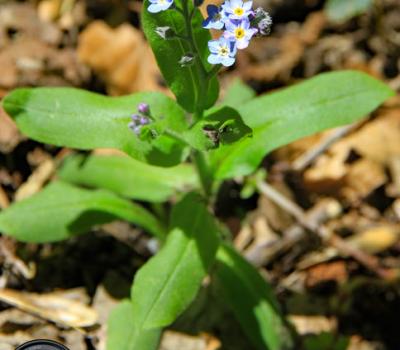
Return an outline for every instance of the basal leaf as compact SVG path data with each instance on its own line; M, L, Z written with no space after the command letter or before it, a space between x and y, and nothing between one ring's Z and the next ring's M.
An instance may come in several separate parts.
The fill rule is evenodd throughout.
M294 348L290 332L286 325L278 304L272 290L254 267L251 265L232 248L225 244L220 246L217 255L217 260L215 274L218 284L218 288L221 292L223 298L233 311L242 327L245 332L256 347L261 350L286 350Z
M373 6L374 0L328 0L325 4L325 11L327 12L328 16L331 20L340 22L345 21L353 17L361 14L366 11Z
M70 88L27 88L17 89L3 99L3 105L6 111L16 122L20 130L34 140L46 143L80 149L109 148L120 149L136 159L158 165L169 166L180 163L187 154L184 145L175 139L164 135L159 136L153 142L141 141L128 127L131 114L136 112L137 105L141 102L148 103L154 116L158 121L158 127L164 129L168 128L178 132L184 131L187 127L184 112L173 100L160 93L140 93L129 96L119 97L108 97L82 90Z
M130 300L124 300L114 308L108 319L107 336L107 350L157 350L161 333L161 329L139 330L135 324L133 308Z
M163 168L149 165L124 156L104 156L92 155L86 157L82 155L75 155L67 158L59 172L59 176L64 180L72 183L91 187L108 189L122 196L145 201L156 202L161 202L166 200L177 192L181 192L185 190L198 187L198 178L192 166L188 164L183 164L175 167L167 168Z
M216 150L211 155L216 178L221 179L250 174L255 170L267 153L281 146L301 138L326 129L350 123L366 116L392 95L393 91L383 83L363 73L354 71L342 71L322 74L298 85L273 93L253 99L238 109L245 123L253 129L253 136L249 138L244 138L235 144L223 146Z
M205 204L198 194L190 193L174 207L171 220L171 231L168 236L165 244L157 255L148 261L136 274L132 290L132 299L136 321L145 329L165 326L173 322L177 317L194 299L209 268L213 262L218 245L217 230L213 217L208 212Z
M158 13L151 13L147 11L149 4L149 0L145 0L142 13L142 24L144 32L152 48L161 71L167 83L177 98L177 100L188 112L193 112L200 101L204 100L203 107L207 108L212 106L218 97L219 91L218 82L216 78L212 78L208 86L202 86L201 82L204 78L201 71L201 64L208 72L212 66L207 62L208 50L207 43L211 39L209 31L202 28L202 24L203 18L199 10L195 8L195 13L192 20L193 28L193 33L200 56L200 61L189 67L183 67L178 63L182 57L191 51L189 44L184 40L180 39L166 40L160 37L156 32L156 27L169 27L181 36L187 36L185 29L185 23L182 15L176 11L171 9ZM174 2L178 7L182 8L183 1L188 1L190 11L193 7L192 1L184 0L175 0Z
M91 227L118 219L122 219L141 226L158 237L164 237L164 229L153 215L142 207L105 190L98 190L94 191L82 189L60 181L52 183L39 193L31 197L14 204L0 213L0 231L17 239L26 242L50 242L66 239L74 235L88 231Z

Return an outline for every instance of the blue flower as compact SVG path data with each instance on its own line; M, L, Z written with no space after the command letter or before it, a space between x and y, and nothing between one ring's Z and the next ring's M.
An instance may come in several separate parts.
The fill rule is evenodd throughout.
M230 21L226 23L226 30L223 35L227 39L235 42L238 49L243 49L248 47L250 41L254 34L259 31L255 28L251 28L248 20L239 21L235 19L234 21Z
M222 16L223 14L217 6L213 5L208 5L207 8L208 18L205 19L202 24L203 28L210 29L222 29L224 25L224 22Z
M221 64L227 67L233 65L235 61L236 47L235 43L223 37L220 37L219 40L212 40L208 42L208 46L211 53L208 58L208 62L212 64Z
M249 16L253 14L252 7L252 1L243 2L242 0L227 0L221 7L226 16L230 19L237 20L246 20L250 17Z
M148 11L152 13L156 13L167 10L173 3L173 0L150 0L150 6L148 7Z

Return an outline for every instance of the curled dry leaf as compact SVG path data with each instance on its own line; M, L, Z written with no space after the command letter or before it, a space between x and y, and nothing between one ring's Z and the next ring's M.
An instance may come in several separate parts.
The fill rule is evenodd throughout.
M400 225L383 225L381 226L377 226L358 233L355 235L347 239L346 241L360 249L369 253L374 254L382 252L396 244L400 239Z
M290 315L289 318L290 321L294 326L299 335L318 334L324 332L335 332L337 329L337 319L332 317L329 318L324 316L299 315L298 315Z
M342 187L341 194L351 201L365 197L375 189L380 186L386 183L387 179L385 169L390 163L394 157L400 155L400 109L396 108L392 108L385 111L381 112L379 116L362 127L358 130L340 140L329 148L327 152L319 157L313 166L308 169L304 174L304 179L306 187L320 193L331 193ZM356 161L348 161L354 154L361 158Z
M14 306L26 312L65 326L76 328L90 327L96 324L98 317L96 312L88 306L78 301L69 299L57 293L40 294L23 292L9 289L0 289L0 300L6 303Z
M219 349L221 345L220 341L213 337L209 335L205 334L198 336L193 336L173 331L167 331L163 334L161 342L160 350L174 350L178 349L193 350L215 350Z
M3 108L0 108L0 153L8 153L12 151L19 143L23 138L23 137L18 130L15 124L9 116L5 113Z
M100 74L107 84L108 92L113 95L125 94L140 91L145 91L162 90L158 83L160 75L153 55L148 45L145 41L142 32L128 24L124 24L114 29L110 27L105 23L101 21L93 22L80 34L78 48L78 54L81 60L93 69L96 73Z

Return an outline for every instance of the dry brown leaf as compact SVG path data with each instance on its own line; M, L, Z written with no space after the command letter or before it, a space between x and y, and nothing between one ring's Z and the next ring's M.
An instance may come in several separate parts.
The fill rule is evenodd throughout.
M307 270L307 275L305 283L307 288L312 288L322 283L334 281L338 283L342 283L348 280L348 275L346 266L344 261L333 261L335 262L324 263L314 266Z
M371 121L355 132L339 141L329 148L328 152L320 156L312 167L305 172L304 179L307 187L318 192L326 193L336 192L338 188L344 185L343 194L351 200L367 195L377 187L384 184L387 180L384 167L388 166L393 157L400 155L400 109L396 108L392 108L381 113L377 119ZM352 151L362 157L362 159L354 163L349 164L346 162ZM359 194L355 193L360 190Z
M342 195L351 202L353 202L366 197L375 190L387 182L387 176L382 165L375 161L365 158L357 161L350 166L345 178L345 184L341 192Z
M380 226L377 226L358 233L352 236L345 241L366 252L373 254L379 253L391 247L397 243L400 239L400 225L384 225Z
M62 0L42 0L38 5L38 12L39 18L43 21L49 22L53 21L60 15L60 11L62 3Z
M388 185L386 189L389 196L396 197L400 197L400 154L396 154L389 158L388 167L389 167L392 183Z
M220 348L221 344L219 340L212 336L207 334L203 334L199 336L193 336L173 331L167 331L163 333L161 341L160 350L175 350L179 349L192 350L216 350Z
M107 85L109 93L113 95L118 95L141 91L148 91L161 90L158 81L160 75L152 52L145 40L141 31L128 24L124 24L114 29L110 27L105 23L101 21L95 21L90 24L80 35L79 39L78 52L80 59L103 77Z
M0 108L0 153L8 153L12 151L24 138L20 133L17 128L14 122L5 112L3 108Z
M337 329L337 319L332 317L329 318L324 316L297 315L289 315L288 317L290 322L293 324L297 332L301 335L314 334L318 334L324 332L335 332Z
M67 298L59 292L55 293L41 294L22 292L9 289L0 289L0 300L6 303L14 306L22 310L53 322L74 328L89 327L96 324L98 317L97 313L90 307L78 301L69 299Z
M10 203L9 199L6 193L1 185L0 186L0 209L4 209L8 207Z

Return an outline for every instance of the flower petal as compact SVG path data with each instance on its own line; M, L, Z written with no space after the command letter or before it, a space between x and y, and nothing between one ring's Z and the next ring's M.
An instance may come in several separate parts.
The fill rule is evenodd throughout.
M210 56L209 54L207 61L211 64L220 64L221 62L221 57L215 54L211 54Z

